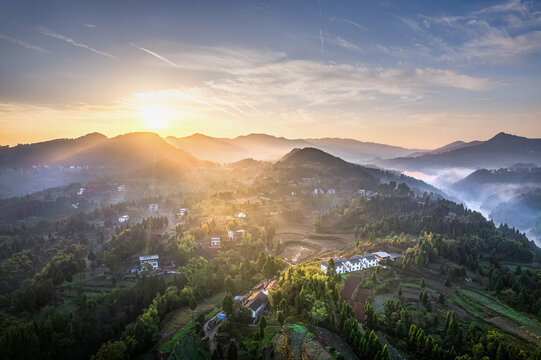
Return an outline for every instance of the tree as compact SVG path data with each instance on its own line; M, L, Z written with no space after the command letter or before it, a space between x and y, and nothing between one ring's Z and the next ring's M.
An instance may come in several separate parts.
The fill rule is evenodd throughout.
M425 286L426 286L424 276L421 280L420 284L421 288L423 288L424 290Z
M88 255L88 260L92 262L96 260L96 256L94 252L92 251L90 251Z
M224 297L222 301L222 307L225 312L225 313L228 318L231 314L233 310L233 298L232 294L228 292Z
M264 331L266 327L267 323L267 320L265 316L263 314L259 320L259 327L260 339L263 339L264 337Z
M283 327L285 319L284 314L282 311L278 311L277 314L277 320L279 323L281 327Z
M231 339L227 352L227 359L230 360L236 360L237 358L237 347L234 341L232 340Z
M123 360L128 359L128 350L127 345L123 341L119 341L113 342L110 341L104 344L103 344L95 355L91 356L91 360Z
M286 298L282 298L282 299L279 304L279 306L280 310L284 313L287 313L288 307L288 302Z
M232 293L233 291L233 281L231 275L228 274L225 278L224 281L224 286L226 291Z
M440 293L439 298L438 300L440 304L445 305L445 295L442 293Z
M446 287L450 287L451 285L450 278L448 275L446 278L445 285Z

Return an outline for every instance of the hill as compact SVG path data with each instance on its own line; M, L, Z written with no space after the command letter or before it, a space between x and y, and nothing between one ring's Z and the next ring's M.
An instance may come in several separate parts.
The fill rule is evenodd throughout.
M418 171L434 170L445 168L493 168L508 167L519 162L532 163L537 165L541 165L541 139L533 139L502 133L500 133L492 138L476 145L472 145L445 152L434 154L426 154L416 157L403 157L392 159L381 160L377 162L379 166L401 170Z
M237 161L246 158L253 158L257 160L277 160L295 148L314 147L353 162L365 162L374 158L389 158L408 155L419 150L361 141L350 139L331 138L313 139L290 139L263 134L251 134L230 139L226 138L215 138L200 134L195 134L190 136L181 138L171 137L165 138L169 143L179 148L190 152L199 159L215 161L224 163Z
M4 147L0 148L0 168L19 168L30 167L34 165L47 165L61 163L74 154L78 154L98 145L108 140L106 136L99 133L93 133L74 139L60 139L30 144L24 144L13 147Z
M157 174L164 174L168 172L163 165L169 165L171 173L186 172L197 166L201 166L205 164L188 153L169 144L165 140L153 133L132 133L118 136L110 139L100 134L94 133L75 139L62 139L45 142L0 149L0 198L23 195L52 187L63 186L74 182L83 183L105 178L112 175L129 173L147 168Z
M367 167L351 163L316 148L304 148L302 149L295 149L286 155L279 161L275 163L273 169L282 178L296 179L317 178L319 184L326 184L332 187L342 188L349 191L355 191L359 189L365 189L377 191L379 185L389 183L394 181L397 184L404 183L420 192L432 192L445 195L436 188L420 180L395 172L374 168Z
M163 159L170 160L188 166L197 164L198 160L186 152L172 146L155 133L131 133L110 138L98 133L92 133L76 139L61 139L0 149L0 167L17 169L35 166L77 166L131 168L139 168Z
M467 147L481 144L483 142L481 141L476 141L466 142L462 141L458 140L460 141L455 141L439 148L430 151L418 152L409 155L408 157L416 157L429 154L432 155L438 154Z

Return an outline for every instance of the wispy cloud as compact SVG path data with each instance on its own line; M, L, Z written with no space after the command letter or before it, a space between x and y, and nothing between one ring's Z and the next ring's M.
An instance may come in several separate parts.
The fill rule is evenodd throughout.
M46 28L42 27L38 27L34 29L44 35L58 39L66 42L76 47L84 48L96 54L100 55L114 59L118 59L118 58L106 52L98 50L85 44L76 41L68 37L50 30Z
M331 22L335 21L344 22L349 24L362 30L368 30L366 27L358 23L348 19L342 18L333 17L329 19Z
M320 28L319 38L320 36L321 49L321 53L324 53L324 39L322 30Z
M176 68L180 68L178 65L164 57L158 54L157 53L147 49L139 46L133 43L130 43L132 46L142 51L159 59Z
M403 23L417 33L417 38L419 42L401 52L394 52L402 60L416 58L423 56L430 62L465 63L506 63L523 60L524 56L541 53L541 12L531 10L531 3L518 0L513 0L479 9L465 14L444 14L436 16L418 15L414 19L400 17ZM386 50L383 46L377 50ZM421 52L417 51L422 48Z
M335 37L337 38L331 39L330 40L331 42L339 46L352 51L358 52L362 52L360 48L356 45L344 39L339 36Z
M0 39L3 39L7 41L21 46L27 49L38 51L44 53L48 53L50 52L38 46L33 45L25 42L6 35L0 34Z
M83 26L90 28L96 28L97 26L93 24L86 24Z

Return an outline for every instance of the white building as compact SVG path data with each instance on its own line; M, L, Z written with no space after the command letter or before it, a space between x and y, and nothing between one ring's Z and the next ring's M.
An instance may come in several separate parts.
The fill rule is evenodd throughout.
M123 223L129 220L129 215L124 215L118 218L119 223Z
M315 189L314 189L312 193L314 194L312 195L324 195L324 191L322 189L318 188L317 188Z
M80 188L77 193L78 196L79 194L79 196L84 194L85 190L85 188Z
M177 215L182 216L183 216L190 211L189 210L188 208L180 208L178 212L177 211Z
M139 259L141 267L145 267L143 266L148 263L149 264L151 265L153 270L155 270L158 268L159 264L158 265L159 257L157 254L152 254L154 255L140 256L139 255Z
M246 218L246 214L243 212L239 212L237 213L236 213L235 217L240 218Z
M372 267L376 267L378 264L378 256L371 254L362 257L357 255L351 257L347 260L340 258L335 259L334 261L336 273L341 274L357 271L365 269ZM320 267L323 272L327 273L328 266L328 262L321 262Z
M219 237L211 237L210 240L210 245L214 247L220 246L221 244L221 238Z
M159 205L157 204L149 204L149 208L148 206L149 211L153 212L157 212L159 209Z
M331 195L336 194L336 190L332 188L330 189L328 189L327 194Z
M372 254L370 254L363 257L364 266L365 268L376 267L378 264L378 260L376 256Z
M126 189L125 185L120 185L117 187L117 191L120 192L125 192L126 190Z

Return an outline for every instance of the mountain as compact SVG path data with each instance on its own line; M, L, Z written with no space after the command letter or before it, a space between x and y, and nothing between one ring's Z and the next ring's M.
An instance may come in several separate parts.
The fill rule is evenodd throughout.
M478 145L482 143L482 141L474 141L468 142L460 141L460 140L451 143L439 148L430 151L426 151L418 152L411 154L407 157L417 157L428 154L433 155L451 151L471 146Z
M19 168L30 167L34 165L46 165L60 163L70 156L83 152L108 140L106 136L99 133L93 133L74 139L60 139L30 144L18 145L14 147L4 147L0 148L0 168Z
M290 139L263 134L251 134L230 139L226 138L215 138L200 134L195 134L190 136L181 138L171 137L165 138L169 143L179 148L190 152L199 159L215 161L224 163L237 161L246 158L252 158L258 160L277 160L295 148L314 147L353 162L365 162L374 158L389 158L407 155L420 150L410 149L387 145L360 141L351 139L330 138L314 139Z
M197 165L201 162L195 158L190 154L169 144L162 138L158 135L154 133L130 133L112 138L82 152L68 157L66 161L77 164L95 166L100 166L113 167L127 169L136 169L163 160L168 160L187 168L193 166Z
M401 157L393 159L386 159L377 161L376 164L383 167L401 170L418 171L423 171L440 169L445 168L493 168L508 167L519 162L526 162L541 165L541 139L533 139L507 134L502 132L490 139L475 145L468 146L445 152L434 154L427 154L416 157Z
M126 169L142 167L163 159L170 160L186 166L196 165L199 161L187 152L172 146L155 133L131 133L114 137L110 139L100 133L92 133L76 139L61 139L0 149L0 168L23 168L46 165L51 166L114 167Z
M445 196L440 190L422 181L396 172L383 170L376 168L367 167L348 162L340 158L315 148L296 148L284 156L280 161L276 162L273 166L276 175L281 179L288 178L288 180L294 179L299 180L318 178L317 183L330 187L341 188L348 191L362 189L377 191L381 184L386 184L392 182L397 184L404 183L410 187L420 192L432 192Z
M469 189L469 188L481 185L482 186L490 184L498 184L513 185L517 186L522 185L541 185L541 167L526 168L518 167L520 168L514 167L512 168L503 168L495 170L483 169L477 170L463 179L454 184L454 187L458 189Z
M151 133L133 133L117 136L110 139L100 134L94 133L75 139L62 139L0 149L0 198L23 195L48 188L62 186L72 183L86 183L112 175L119 176L125 176L135 171L148 169L150 174L176 174L189 171L194 167L205 164L188 153L169 144L157 134ZM169 165L170 171L165 168Z

